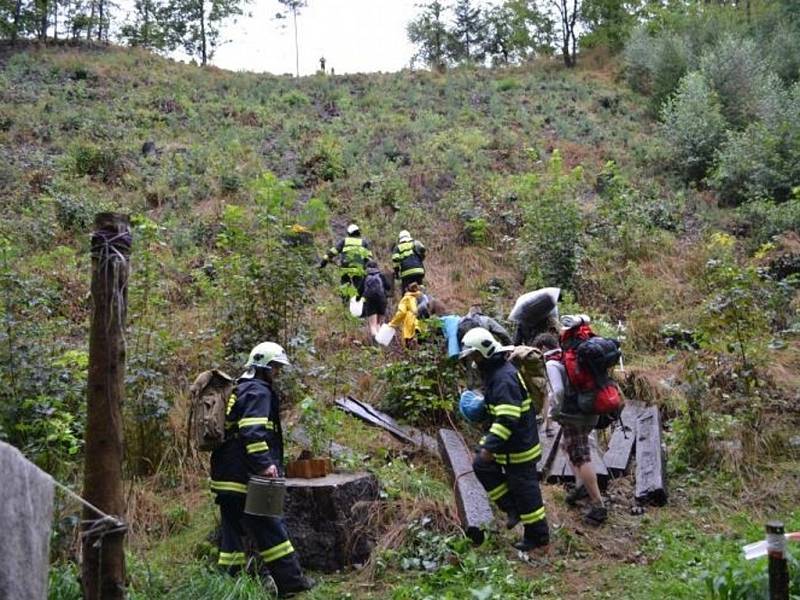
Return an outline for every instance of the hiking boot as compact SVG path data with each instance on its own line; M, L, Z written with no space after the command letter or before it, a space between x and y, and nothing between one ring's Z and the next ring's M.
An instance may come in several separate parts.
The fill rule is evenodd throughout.
M595 526L601 526L607 519L608 513L607 508L603 505L593 505L584 516L584 521L588 524Z
M581 500L588 497L588 492L585 486L579 486L571 489L566 495L565 501L568 506L575 507L578 503Z
M510 530L520 523L520 518L519 514L515 511L510 511L507 513L506 524L506 530Z
M292 580L290 583L278 586L278 598L289 598L294 596L299 593L312 589L317 584L314 580L305 576L301 576L300 578Z

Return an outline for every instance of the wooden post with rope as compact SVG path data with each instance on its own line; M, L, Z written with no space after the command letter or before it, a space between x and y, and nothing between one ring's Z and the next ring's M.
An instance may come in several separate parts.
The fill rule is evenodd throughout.
M125 329L131 236L128 216L113 213L98 213L95 218L95 229L91 237L92 272L91 291L93 305L90 332L83 497L102 511L114 516L98 518L98 513L84 507L81 530L83 563L81 573L84 598L88 600L121 600L125 597L124 526L121 520L124 512L122 477L123 443L122 403L124 395L125 351Z

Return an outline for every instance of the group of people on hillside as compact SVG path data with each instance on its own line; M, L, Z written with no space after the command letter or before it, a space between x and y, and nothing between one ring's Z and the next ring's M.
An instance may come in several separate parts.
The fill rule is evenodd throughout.
M352 299L363 304L359 315L366 320L370 335L375 339L386 317L393 288L393 284L382 270L374 257L368 241L364 238L358 225L350 224L347 228L345 236L329 249L318 265L321 269L338 257L341 280L341 292L343 300ZM426 249L423 243L412 237L409 231L401 230L391 253L393 279L399 281L402 296L394 316L387 325L398 331L401 345L411 344L419 330L418 319L428 317L434 301L424 292L425 267Z
M505 328L474 305L465 317L452 316L447 328L454 332L458 358L479 372L483 391L478 416L471 415L462 395L461 412L471 420L484 422L485 434L478 443L472 469L489 496L506 515L506 528L511 529L522 523L524 533L514 548L527 552L547 548L551 539L536 466L542 454L539 436L537 409L529 385L510 359L522 344L529 344L545 364L546 398L543 408L545 431L550 418L561 423L562 441L578 485L566 497L571 506L587 495L591 504L584 517L589 524L601 525L608 517L591 462L589 436L597 423L597 416L580 414L568 407L575 392L563 365L559 336L589 322L585 315L558 317L554 299L553 308L540 322L517 321L516 348ZM289 360L284 348L273 342L262 342L252 349L234 393L227 405L225 442L211 454L211 487L220 508L222 532L218 564L233 574L243 570L248 562L243 539L246 535L254 542L262 564L275 581L281 598L312 588L315 583L304 575L282 519L245 513L248 480L253 476L280 477L284 475L280 397L273 383ZM373 259L371 251L356 225L349 225L346 237L328 251L320 264L321 268L339 255L344 291L364 297L366 318L385 315L390 283ZM398 314L419 312L420 287L424 279L425 247L402 230L392 253L394 272L404 291ZM371 295L369 279L379 280L383 294ZM398 319L404 338L416 332L404 330L408 323Z

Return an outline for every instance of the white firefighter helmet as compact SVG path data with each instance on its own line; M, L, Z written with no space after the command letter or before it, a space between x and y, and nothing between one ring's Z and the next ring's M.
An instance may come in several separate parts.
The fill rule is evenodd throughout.
M249 379L255 376L256 367L269 368L273 365L277 364L289 366L290 362L284 348L279 344L272 342L263 342L252 348L245 366L245 373L240 377L244 379Z
M489 358L499 353L513 350L513 346L502 346L487 329L481 327L477 327L468 331L464 336L462 342L463 349L460 354L460 358L464 358L471 355L475 352L479 352L484 358Z

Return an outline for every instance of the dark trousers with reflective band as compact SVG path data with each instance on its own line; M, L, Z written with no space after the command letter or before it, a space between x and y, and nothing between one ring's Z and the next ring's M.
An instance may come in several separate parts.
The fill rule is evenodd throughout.
M490 498L506 513L517 513L524 526L525 539L538 543L547 543L549 539L549 532L536 469L537 460L531 460L523 463L502 465L494 461L484 463L477 456L472 464L476 476L486 490Z
M246 496L242 494L217 494L216 502L220 506L222 535L218 565L232 574L236 573L246 565L247 560L243 541L246 535L252 540L262 561L267 567L279 590L283 587L292 585L302 578L302 571L298 560L281 519L270 517L264 517L245 514L244 509Z
M411 283L416 283L422 286L424 279L424 273L418 273L405 276L401 278L401 289L402 293L405 293Z

